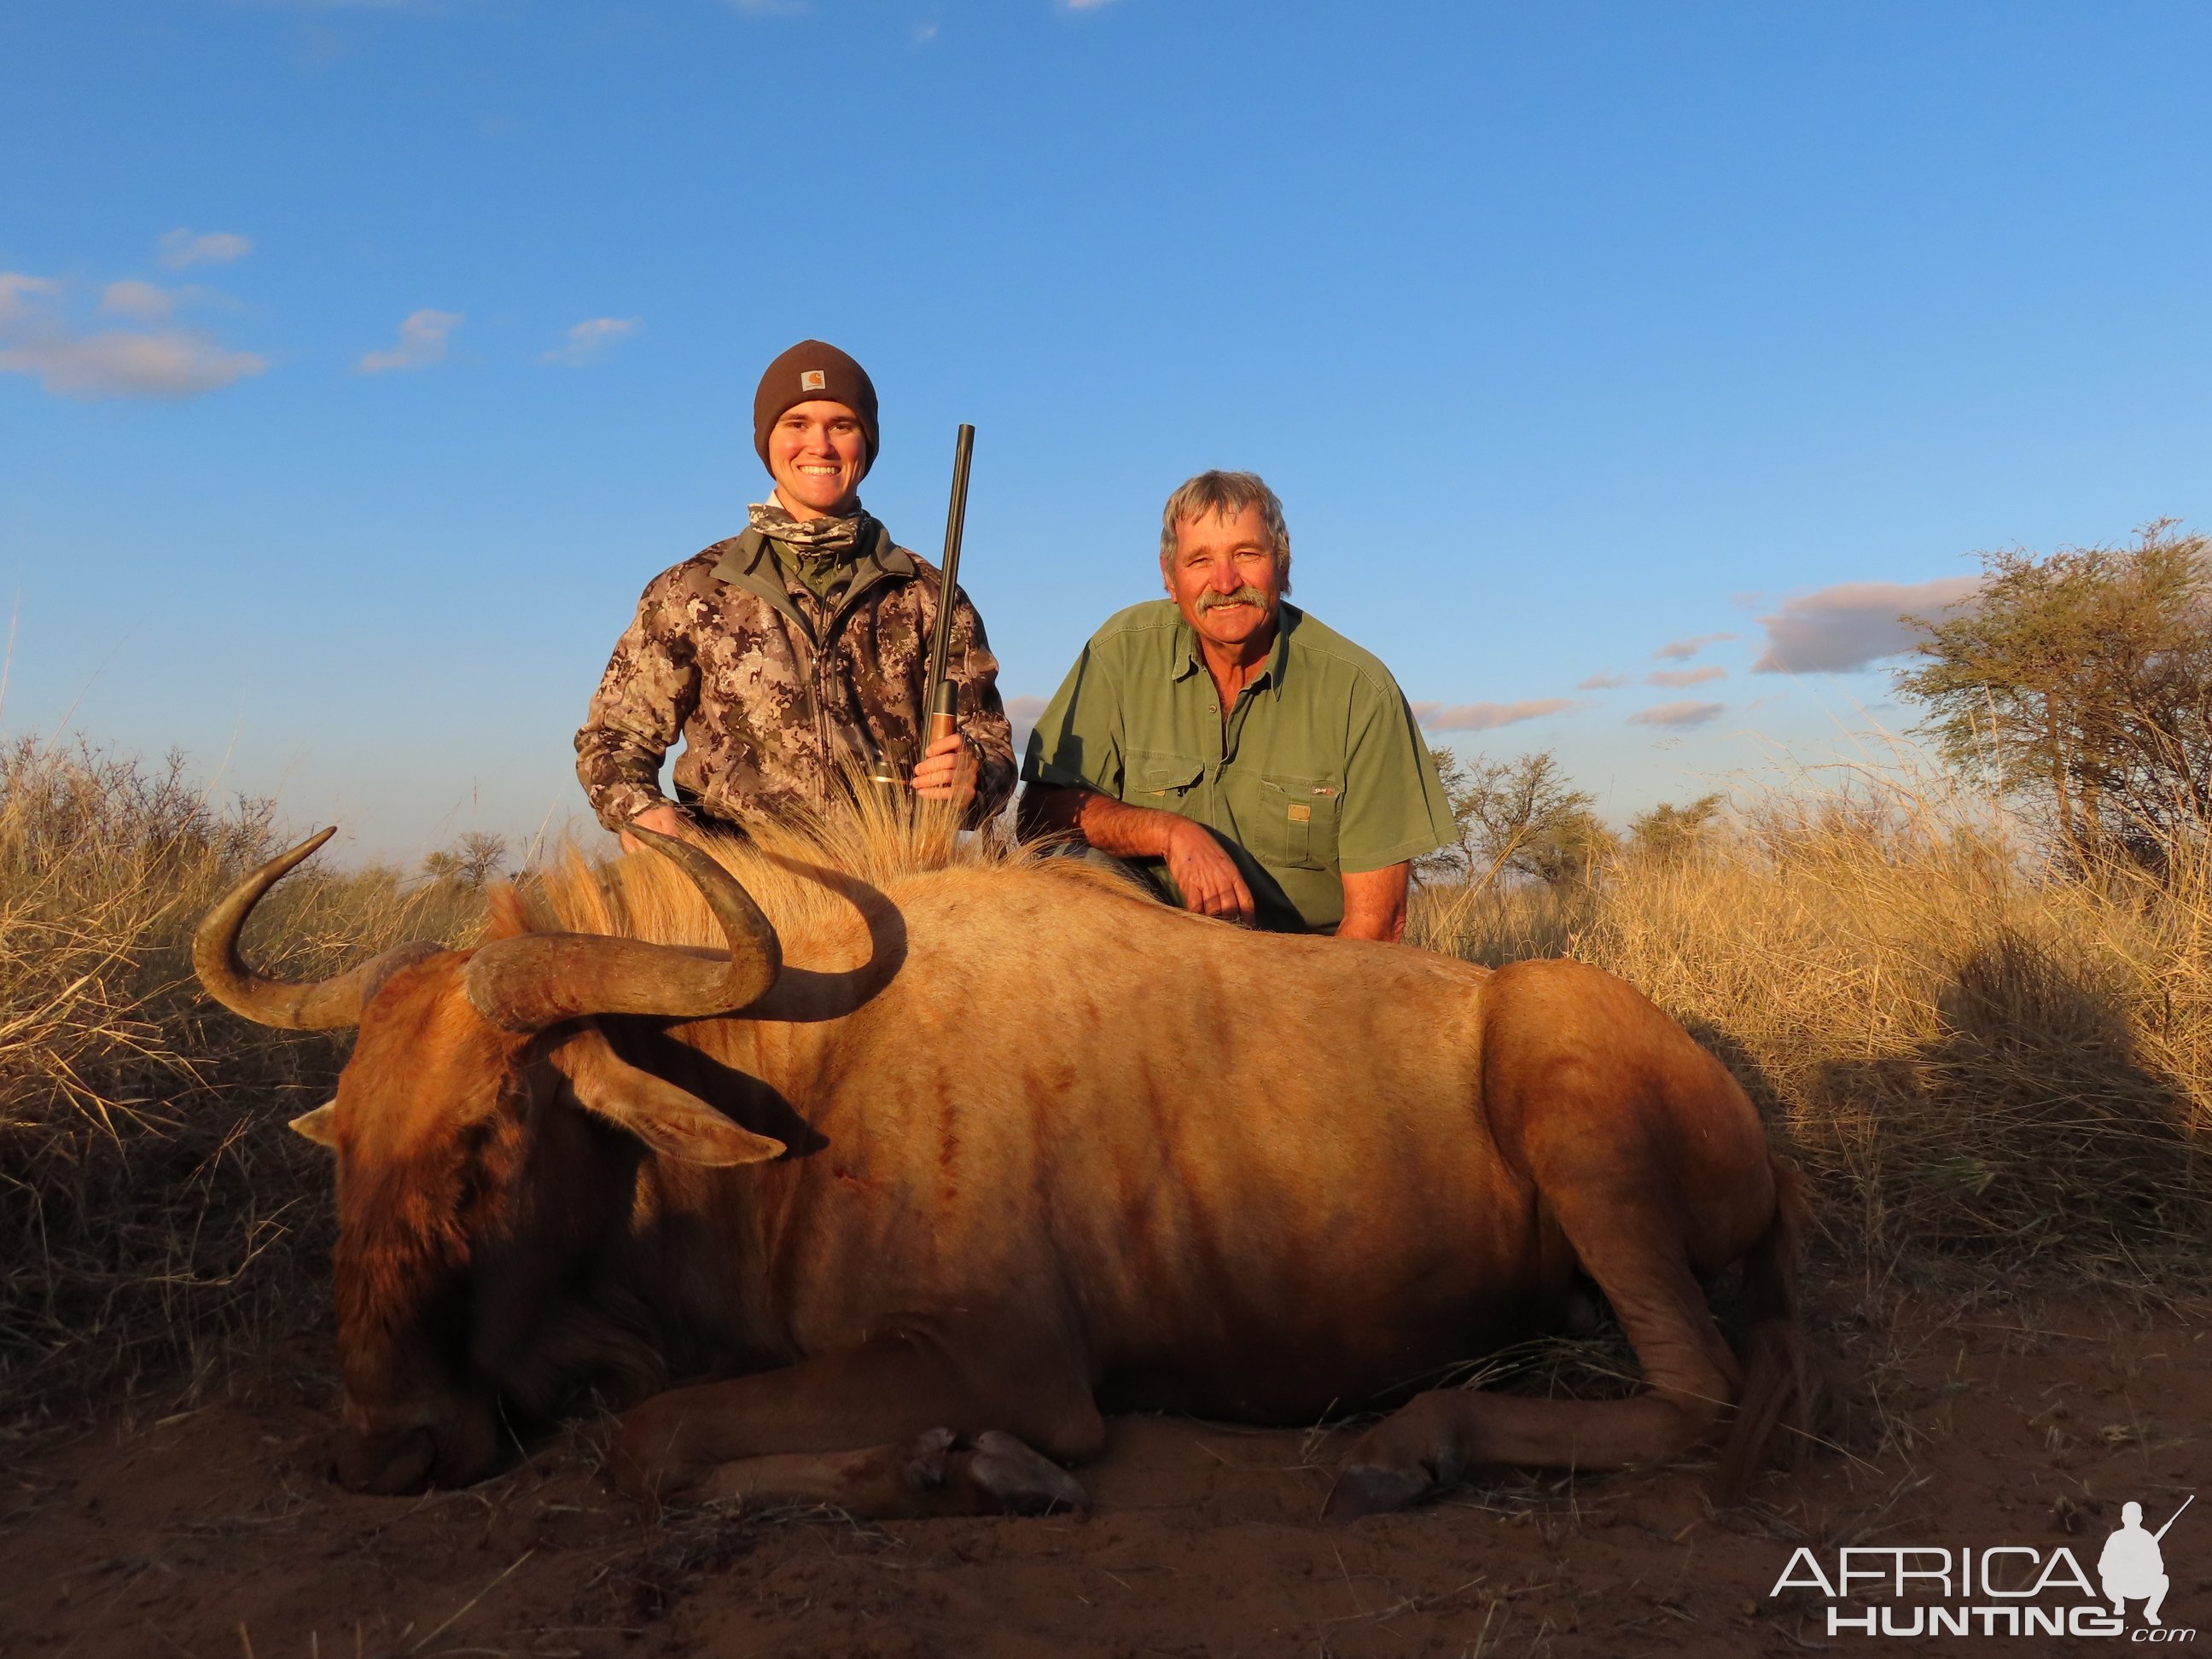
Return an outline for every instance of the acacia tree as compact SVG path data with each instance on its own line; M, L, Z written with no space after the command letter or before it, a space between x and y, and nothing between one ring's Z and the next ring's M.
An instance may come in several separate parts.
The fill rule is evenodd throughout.
M1947 759L2045 807L2059 842L2079 859L2117 853L2158 865L2181 836L2201 836L2212 823L2212 542L2163 521L2144 527L2133 546L2063 549L2043 558L2021 550L1981 555L1985 580L1977 600L1935 619L1906 618L1922 629L1917 665L1899 671L1896 689L1929 711L1921 730L1936 740Z
M1455 842L1422 860L1425 872L1449 875L1472 886L1484 884L1505 870L1558 886L1582 880L1613 849L1613 838L1594 811L1594 797L1571 786L1553 752L1547 749L1504 762L1479 755L1465 761L1449 747L1431 748L1456 830Z
M424 875L434 882L447 884L470 890L480 890L499 876L507 862L509 849L504 836L471 830L448 848L435 850L426 855L422 865Z
M1631 819L1628 828L1629 844L1636 854L1662 861L1674 861L1696 849L1715 829L1724 797L1720 793L1709 793L1681 805L1663 802Z

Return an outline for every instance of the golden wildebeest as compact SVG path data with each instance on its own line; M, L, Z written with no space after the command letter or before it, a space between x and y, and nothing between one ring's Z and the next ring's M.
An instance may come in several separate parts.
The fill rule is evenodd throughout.
M195 960L207 989L245 1018L287 1027L361 1027L335 1100L295 1125L337 1152L336 1304L349 1432L337 1466L346 1485L383 1492L476 1480L505 1461L513 1420L553 1421L595 1391L628 1403L613 1468L632 1491L828 1501L869 1515L1019 1510L1084 1499L1064 1465L1099 1451L1105 1410L1149 1409L1298 1425L1336 1409L1402 1405L1353 1447L1328 1504L1340 1517L1413 1503L1486 1464L1607 1468L1674 1455L1734 1423L1727 1462L1744 1470L1802 1388L1794 1270L1804 1200L1727 1071L1632 987L1575 962L1528 962L1493 972L1414 948L1255 933L1162 907L1075 860L958 845L945 827L855 821L705 849L681 843L495 893L487 940L471 951L409 946L319 985L283 985L244 966L236 943L252 906L324 836L257 871L204 921ZM1601 1287L1638 1352L1648 1386L1636 1399L1577 1402L1420 1387L1457 1362L1559 1326L1583 1274ZM1741 1262L1749 1334L1742 1365L1717 1328L1699 1284Z

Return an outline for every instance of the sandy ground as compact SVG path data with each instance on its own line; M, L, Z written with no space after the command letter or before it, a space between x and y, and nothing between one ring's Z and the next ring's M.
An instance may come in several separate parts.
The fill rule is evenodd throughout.
M1746 1506L1716 1513L1694 1467L1574 1480L1506 1476L1419 1511L1330 1528L1316 1518L1341 1439L1155 1418L1119 1419L1103 1459L1084 1472L1096 1504L1089 1517L866 1523L826 1516L644 1515L601 1483L589 1434L579 1432L491 1484L413 1500L350 1497L323 1477L331 1387L319 1356L289 1357L226 1401L144 1425L118 1425L8 1467L0 1534L0 1656L386 1659L416 1655L1110 1656L1774 1654L1818 1649L1920 1650L1925 1643L1828 1635L1817 1593L1768 1594L1801 1541L1832 1554L1838 1544L2069 1545L2090 1568L2125 1498L2142 1500L2155 1525L2193 1489L2203 1496L2166 1540L2169 1627L2212 1626L2212 1341L2200 1316L2125 1318L2078 1306L1965 1314L1921 1304L1824 1338L1857 1404L1845 1441L1796 1474L1765 1477ZM2111 1638L1972 1638L1938 1646L2041 1653L2111 1650Z

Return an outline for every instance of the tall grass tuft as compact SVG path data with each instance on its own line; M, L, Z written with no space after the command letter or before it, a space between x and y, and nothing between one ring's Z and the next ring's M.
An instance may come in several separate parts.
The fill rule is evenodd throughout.
M2153 878L2130 865L2087 872L2051 859L2002 811L1941 785L1781 794L1747 811L1735 827L1668 855L1625 855L1579 889L1423 894L1410 933L1420 942L1492 964L1528 955L1572 955L1624 976L1679 1018L1727 1062L1816 1182L1829 1235L1852 1258L1882 1271L1972 1264L1995 1286L2066 1275L2144 1290L2203 1288L2212 1248L2212 863L2197 848Z
M343 1060L346 1035L287 1034L248 1024L208 1004L190 974L189 938L199 915L246 869L277 850L268 802L208 803L172 761L163 768L21 738L0 750L0 1431L20 1432L126 1397L147 1380L206 1379L226 1357L323 1319L322 1266L329 1238L329 1172L319 1150L280 1131L284 1119L325 1098ZM317 872L311 866L283 885L258 918L249 948L276 973L301 978L331 972L385 943L457 933L477 908L449 883L407 888L392 871Z

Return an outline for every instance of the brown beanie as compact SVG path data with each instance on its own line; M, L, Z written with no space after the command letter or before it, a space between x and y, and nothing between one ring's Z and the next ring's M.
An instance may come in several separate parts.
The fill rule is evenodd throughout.
M757 450L764 465L767 461L769 434L781 416L796 404L818 399L841 403L855 411L868 441L868 462L872 467L879 448L877 394L868 374L853 357L833 345L812 339L799 342L777 356L764 371L756 392L753 412Z

